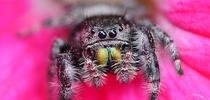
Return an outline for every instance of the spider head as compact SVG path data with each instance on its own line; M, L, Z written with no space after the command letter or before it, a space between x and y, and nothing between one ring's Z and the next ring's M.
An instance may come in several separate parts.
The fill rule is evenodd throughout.
M124 45L128 45L130 28L128 22L120 16L105 16L101 17L103 16L99 17L92 17L88 19L85 21L85 25L86 27L83 35L82 36L83 40L82 40L84 44L85 48L87 48L96 49L101 48L118 47Z

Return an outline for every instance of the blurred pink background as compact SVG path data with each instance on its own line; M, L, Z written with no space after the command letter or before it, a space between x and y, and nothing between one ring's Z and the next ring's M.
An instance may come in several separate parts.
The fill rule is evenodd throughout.
M53 96L48 94L47 72L47 68L50 64L49 57L53 40L58 37L62 37L67 33L60 28L56 29L52 28L42 29L31 36L23 38L18 36L17 32L33 27L39 24L41 20L50 15L55 15L60 13L59 7L52 4L50 2L38 0L1 0L0 3L0 100L46 100ZM161 89L159 97L160 100L210 100L210 40L210 0L154 0L155 4L158 8L158 13L155 17L156 21L161 28L168 33L174 40L181 54L181 59L183 62L184 76L180 77L176 74L175 69L167 53L158 51L161 73ZM81 88L76 98L79 100L148 100L148 94L144 88L144 79L140 76L132 82L127 84L119 84L113 76L109 76L108 82L104 87L97 89L93 87L89 87L83 84L82 83Z

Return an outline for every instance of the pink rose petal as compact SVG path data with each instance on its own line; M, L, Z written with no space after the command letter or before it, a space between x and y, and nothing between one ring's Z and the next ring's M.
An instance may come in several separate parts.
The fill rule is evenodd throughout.
M210 55L210 53L206 51L210 50L210 40L207 38L201 37L201 36L190 33L178 28L178 27L174 26L167 21L165 17L161 17L157 18L159 24L162 28L164 30L171 35L177 45L179 50L181 54L181 58L183 62L183 68L185 72L183 77L178 77L175 73L174 66L169 64L166 57L161 56L162 59L166 59L160 61L162 65L162 69L161 69L164 74L164 76L162 76L163 80L163 89L164 91L165 86L167 91L165 95L169 94L169 99L177 100L181 99L190 100L201 100L209 98L209 94L208 93L210 81L209 78L210 72L208 67L202 67L205 66L209 66L208 62L210 58L206 55ZM168 67L163 67L163 66L170 66ZM166 83L168 85L164 86Z
M203 36L210 37L210 32L209 28L210 24L210 1L208 0L156 0L159 7L165 14L170 21L177 26L188 31L190 31L193 33L199 34Z

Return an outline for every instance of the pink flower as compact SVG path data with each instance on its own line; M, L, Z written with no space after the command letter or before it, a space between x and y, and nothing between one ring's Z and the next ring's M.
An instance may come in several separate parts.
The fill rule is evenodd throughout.
M176 74L174 66L166 52L157 52L161 55L159 58L161 73L161 89L159 99L164 100L206 100L210 98L209 89L210 91L210 28L210 1L206 0L156 0L159 9L159 14L156 18L158 24L161 28L172 36L181 54L181 59L183 62L184 75L181 77ZM21 38L16 35L16 32L29 27L38 22L42 19L43 13L39 13L39 9L34 11L32 8L36 3L35 1L19 0L20 1L12 0L1 0L0 3L0 73L0 96L1 100L45 100L49 98L47 87L47 68L50 62L49 59L52 41L63 33L63 31L50 29L45 29L28 38ZM131 83L125 84L119 84L112 75L110 76L108 82L104 87L97 89L93 87L82 86L77 98L83 100L145 100L149 98L146 90L144 87L145 84L142 77L139 77Z

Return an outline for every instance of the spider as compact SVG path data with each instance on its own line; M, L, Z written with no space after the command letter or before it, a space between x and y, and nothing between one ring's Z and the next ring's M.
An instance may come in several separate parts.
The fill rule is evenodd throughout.
M109 73L116 75L116 80L122 83L127 83L131 81L138 75L139 71L143 71L146 79L148 83L151 86L150 97L151 100L156 100L158 96L158 92L160 87L160 73L159 66L156 54L156 45L158 40L169 52L173 61L175 64L178 75L183 75L179 54L172 39L166 33L162 31L154 24L149 20L145 18L137 18L134 13L130 13L132 9L124 9L124 7L119 6L115 5L99 4L95 4L93 5L84 5L76 7L72 10L72 14L64 16L60 19L50 20L48 24L55 25L69 25L70 22L74 26L67 40L58 39L54 42L52 52L52 58L56 66L58 79L60 86L59 92L59 96L61 100L68 100L73 99L74 90L72 87L73 82L81 81L91 86L102 87L105 83L108 72Z

